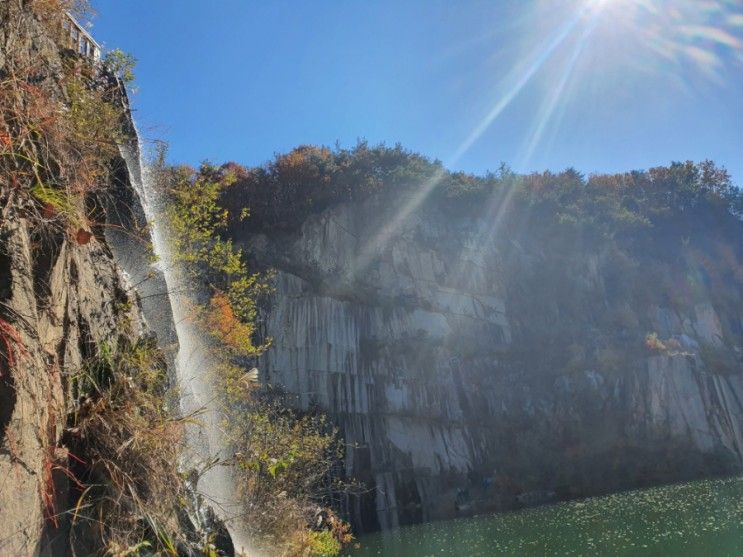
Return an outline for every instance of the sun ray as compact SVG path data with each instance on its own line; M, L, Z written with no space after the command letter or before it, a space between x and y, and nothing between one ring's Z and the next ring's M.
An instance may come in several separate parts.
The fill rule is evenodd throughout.
M519 68L512 73L509 80L514 82L480 122L460 144L448 162L449 167L456 164L459 160L485 132L511 103L564 42L584 17L590 7L587 3L582 10L576 12L554 35L545 48L537 51L531 56L525 68ZM365 243L354 263L353 273L357 276L365 271L375 254L379 252L397 232L405 221L425 200L447 173L442 169L422 185L375 237Z
M513 73L516 77L515 81L501 97L488 113L457 148L449 161L450 165L456 163L486 131L498 117L505 110L550 58L557 49L569 36L571 32L580 21L583 15L582 11L575 15L567 22L563 26L544 49L535 53L525 69L520 68Z
M358 255L353 262L352 275L357 277L363 274L376 255L380 252L411 214L428 196L442 180L446 174L446 170L442 168L435 172L433 176L426 181L400 209L389 223L382 227L378 234L363 245Z
M488 206L484 214L483 222L487 223L487 227L478 237L476 243L480 246L480 250L491 246L496 237L508 208L510 205L517 190L518 186L517 182L513 180L502 180L501 186L504 190L493 195L488 202ZM470 285L463 283L467 276L466 261L473 259L471 249L467 252L462 253L456 265L460 268L453 276L451 285L466 291Z
M527 146L524 153L521 158L521 167L526 166L531 159L536 148L540 143L547 126L551 122L559 101L563 100L563 93L568 82L573 75L576 64L585 48L589 38L595 27L595 16L593 24L586 27L583 33L577 42L570 56L562 69L560 79L550 95L545 100L542 104Z
M613 68L633 68L649 73L672 72L674 80L683 85L688 66L696 67L700 75L713 82L721 74L726 60L743 61L743 39L739 36L743 23L743 9L738 2L679 0L669 7L662 8L650 0L575 0L561 5L570 7L567 12L558 10L550 3L546 13L565 19L545 42L523 58L524 62L515 67L501 83L496 102L463 139L446 162L448 167L455 166L513 102L539 75L548 63L553 64L567 44L574 43L561 67L556 84L542 101L521 158L522 165L529 163L550 126L555 134L565 110L568 91L575 91L571 84L575 81L578 63L587 51L592 53L591 83L583 83L584 89L593 83L597 86L590 98L597 98L602 87L608 87L618 79L627 79L626 75ZM361 246L353 267L354 274L363 273L371 262L384 248L414 211L425 201L446 175L443 167L419 186L415 192L377 233ZM486 233L485 239L492 238L501 218L495 218L493 228ZM510 200L510 192L502 200L501 206Z

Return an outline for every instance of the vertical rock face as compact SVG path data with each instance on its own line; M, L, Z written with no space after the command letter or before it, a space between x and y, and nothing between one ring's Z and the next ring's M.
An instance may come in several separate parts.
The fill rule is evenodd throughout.
M662 287L641 304L638 295L657 288L652 284L621 286L638 268L638 262L622 259L610 242L593 248L576 247L568 256L548 252L512 232L500 232L482 218L447 215L431 205L412 213L398 226L385 229L406 200L395 196L336 206L306 220L298 232L270 236L234 232L234 236L258 266L276 268L276 287L267 312L264 331L274 342L260 365L266 381L295 393L302 408L318 405L333 415L348 443L346 464L349 474L363 480L371 492L350 502L356 525L364 530L593 493L738 470L743 452L743 306L712 304L703 285L682 304L672 303ZM699 266L690 249L683 261L664 266L667 274L687 280ZM732 293L743 293L742 262L733 256L727 262Z
M3 417L3 445L0 454L0 495L2 552L15 555L31 554L43 547L40 532L45 521L59 509L52 472L53 468L67 465L65 454L56 449L64 429L66 416L73 401L67 389L74 374L82 372L84 362L106 343L114 349L119 338L136 338L141 332L139 315L127 285L105 244L95 238L82 247L63 235L53 237L44 252L33 246L38 239L38 225L14 214L12 219L3 223L2 244L8 272L1 277L5 294L1 300L3 312L2 321L6 329L12 327L12 367L6 357L0 359ZM130 323L129 329L122 329L122 323Z
M63 226L53 216L41 218L6 175L0 176L0 555L63 554L43 533L45 526L56 522L56 514L68 508L62 471L70 468L68 453L60 444L70 414L78 402L73 386L75 378L85 371L86 363L105 347L114 355L121 344L132 344L149 331L144 320L146 312L160 317L164 324L162 336L167 343L172 343L170 309L165 290L159 292L165 303L156 308L148 301L144 314L133 283L122 268L140 282L143 278L132 273L148 273L146 239L133 224L143 213L123 160L111 161L117 170L108 184L99 184L104 194L87 201L101 209L107 196L112 200L107 214L94 209L90 231ZM42 93L60 101L65 98L61 81L62 63L59 49L48 35L48 30L34 15L27 2L12 0L0 4L0 75L7 75L5 52L33 61L37 76L33 86ZM121 88L119 102L126 103L126 94ZM117 263L111 245L121 258ZM131 128L131 122L123 122L124 128Z

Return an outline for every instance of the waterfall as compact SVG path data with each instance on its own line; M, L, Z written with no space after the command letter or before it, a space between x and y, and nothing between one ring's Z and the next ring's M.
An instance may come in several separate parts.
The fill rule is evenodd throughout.
M249 547L241 517L242 508L232 467L225 464L230 458L227 437L221 425L222 417L218 394L211 379L215 366L210 356L209 341L192 320L188 310L190 286L173 257L163 224L164 204L160 194L153 185L146 165L142 158L138 136L129 143L120 145L120 152L126 164L131 184L139 197L146 219L150 223L153 249L158 261L154 264L163 275L178 342L178 352L174 359L174 365L182 416L197 414L196 420L186 426L185 453L181 464L185 470L197 470L201 472L196 489L227 527L237 552L255 554ZM163 321L162 316L155 315L155 319ZM160 337L157 327L153 327Z

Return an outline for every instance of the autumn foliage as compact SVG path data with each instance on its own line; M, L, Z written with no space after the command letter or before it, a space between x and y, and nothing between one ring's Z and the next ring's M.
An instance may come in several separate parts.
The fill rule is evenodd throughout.
M110 172L112 160L118 156L118 145L123 138L122 125L125 110L120 101L121 94L120 83L112 76L71 51L60 49L62 72L49 66L49 59L24 48L19 41L16 48L8 48L4 53L3 66L0 72L0 176L4 177L0 194L24 197L31 202L28 208L39 221L65 228L72 223L71 234L88 219L87 206L90 196L105 189ZM73 9L81 3L56 0L36 0L27 4L52 38L60 33L65 10ZM10 18L25 17L21 11L10 11Z
M490 205L507 201L515 215L525 211L536 212L548 224L589 226L596 232L609 235L622 230L639 230L671 218L700 214L743 215L743 194L733 184L726 170L709 161L699 163L677 162L643 171L585 176L571 168L559 173L547 172L517 175L504 165L482 176L448 171L439 163L400 147L374 146L361 142L351 149L300 146L256 168L238 168L230 163L236 183L221 193L219 204L230 212L229 229L263 232L296 230L307 217L338 203L361 200L373 195L426 192L422 202L436 204L446 211L477 213ZM250 219L239 219L242 208L250 207Z
M241 352L250 351L252 347L251 341L254 329L253 325L242 321L238 319L227 295L223 292L217 290L211 298L206 317L206 325L213 336L217 337L220 341L233 350Z
M186 167L167 167L161 157L156 174L160 187L166 194L169 232L173 240L179 268L195 287L191 293L195 316L212 340L211 358L215 381L223 398L226 433L231 439L236 477L243 497L245 523L253 543L268 554L291 556L310 555L337 555L343 544L351 540L350 527L333 512L339 494L352 487L339 478L344 448L338 431L320 411L297 411L288 396L272 386L261 384L258 370L251 370L255 357L269 348L270 339L259 339L256 333L260 320L259 301L270 289L269 276L251 272L242 253L227 236L229 219L245 219L245 206L235 215L218 203L221 196L241 180L249 180L252 172L231 162L220 167L204 164L197 170ZM330 150L300 149L276 163L298 190L307 179L324 180L324 171L304 165L308 157L320 162L331 157ZM318 509L322 510L323 522L318 526Z

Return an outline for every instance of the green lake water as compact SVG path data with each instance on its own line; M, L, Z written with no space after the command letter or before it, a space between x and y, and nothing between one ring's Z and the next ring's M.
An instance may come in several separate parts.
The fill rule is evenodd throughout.
M349 553L354 557L370 556L401 557L455 556L461 557L520 556L635 556L704 557L743 556L743 477L708 480L634 491L506 513L405 527L397 530L363 536L358 541L361 547Z

